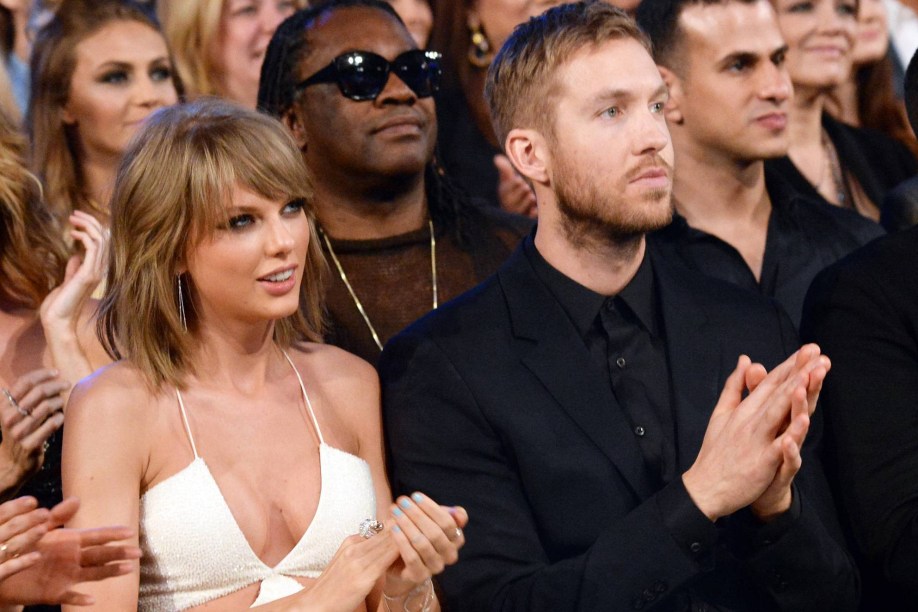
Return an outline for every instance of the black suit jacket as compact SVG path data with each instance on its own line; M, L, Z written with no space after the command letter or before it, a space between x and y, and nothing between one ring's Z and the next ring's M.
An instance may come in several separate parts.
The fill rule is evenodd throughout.
M834 536L831 505L817 460L808 452L798 483L799 516L778 536L769 536L741 512L712 526L688 499L680 478L656 491L626 418L565 312L537 276L520 248L493 278L405 330L387 345L380 363L392 483L395 492L425 491L441 503L466 506L471 518L460 562L443 573L441 583L449 610L557 611L651 609L686 610L692 602L711 602L725 609L842 610L856 601L856 580L852 564ZM787 317L772 303L757 300L724 283L670 267L655 256L653 264L662 310L670 368L673 395L679 474L693 463L723 383L742 352L771 368L796 346L796 335ZM711 536L683 542L673 522L690 524L701 516ZM661 508L680 505L685 516L664 515Z
M834 361L822 395L827 431L829 469L858 552L864 556L864 610L915 610L918 606L918 227L878 240L824 271L814 282L809 295L802 333L819 342Z

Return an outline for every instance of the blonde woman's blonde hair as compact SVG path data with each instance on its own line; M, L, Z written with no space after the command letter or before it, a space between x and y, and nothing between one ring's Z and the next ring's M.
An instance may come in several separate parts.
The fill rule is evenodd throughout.
M185 375L195 372L191 359L199 324L192 304L195 287L188 274L178 275L186 256L199 243L227 224L227 208L236 185L269 199L287 201L302 200L309 223L310 238L300 296L300 310L274 324L274 341L284 349L299 340L321 341L323 326L322 300L326 264L316 235L312 184L298 148L286 128L275 119L228 102L205 98L192 103L162 109L153 114L126 152L118 172L112 200L111 252L106 292L101 302L98 326L100 339L112 357L130 359L155 390L165 383L182 388ZM187 331L179 314L182 306L186 315ZM182 283L182 305L179 301L178 283Z
M223 92L218 91L215 80L214 50L219 34L221 16L227 0L158 0L157 11L165 35L175 55L176 68L190 98L221 95ZM307 4L306 0L297 0L293 3L297 9L305 8Z

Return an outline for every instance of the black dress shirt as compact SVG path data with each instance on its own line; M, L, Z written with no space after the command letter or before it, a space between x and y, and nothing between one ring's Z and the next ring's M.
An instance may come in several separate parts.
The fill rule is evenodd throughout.
M769 219L761 273L759 282L740 254L734 247L717 237L690 226L682 216L675 214L672 224L651 236L651 241L669 258L708 275L775 299L790 316L795 326L799 327L805 295L814 277L824 268L882 234L880 226L854 212L810 199L796 192L791 185L778 174L766 170L766 187L773 207Z
M525 250L538 276L564 309L590 353L593 365L607 375L612 393L627 415L646 462L660 478L658 486L671 481L675 474L675 441L665 341L650 259L645 256L632 280L616 296L604 296L585 287L561 273L545 261L531 240L526 240Z

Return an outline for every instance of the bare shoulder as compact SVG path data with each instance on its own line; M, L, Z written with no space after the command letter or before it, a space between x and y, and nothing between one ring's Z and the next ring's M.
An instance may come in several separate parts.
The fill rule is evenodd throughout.
M318 387L324 397L333 403L338 413L343 415L350 414L359 418L366 416L366 411L379 412L379 382L375 369L369 363L354 355L334 346L314 343L300 343L292 347L289 353L297 368L308 373L314 387Z
M290 355L299 368L301 364L318 377L322 385L364 387L369 384L378 388L378 377L374 367L360 358L337 347L325 344L309 343L300 343L292 347Z
M132 429L141 429L144 415L149 413L148 407L156 400L140 372L130 364L124 361L119 361L99 369L76 385L71 393L67 408L67 422L88 418L96 421L98 426L113 425L130 425Z

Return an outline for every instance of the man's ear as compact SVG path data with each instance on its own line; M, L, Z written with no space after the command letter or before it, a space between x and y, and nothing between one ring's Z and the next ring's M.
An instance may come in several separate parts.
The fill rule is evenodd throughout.
M549 149L544 137L537 131L530 129L513 129L508 134L505 141L505 152L515 169L523 176L533 183L547 185L550 177L550 160Z
M306 130L303 122L300 116L296 104L285 111L281 118L282 123L286 126L292 135L298 147L301 151L305 152L307 145Z
M669 94L669 98L664 108L664 114L668 123L675 124L682 123L683 119L681 111L681 102L684 96L684 87L682 79L671 69L661 65L658 65L659 72L667 87Z

